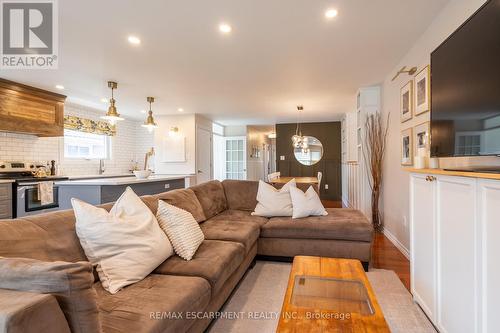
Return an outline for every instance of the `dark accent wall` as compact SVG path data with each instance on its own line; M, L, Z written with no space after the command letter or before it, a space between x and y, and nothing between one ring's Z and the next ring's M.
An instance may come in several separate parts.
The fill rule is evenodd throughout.
M315 137L321 141L324 151L322 159L316 164L312 166L306 166L301 164L295 159L292 144L291 137L295 134L296 124L276 124L276 131L277 136L276 141L277 171L281 172L281 176L316 176L318 171L323 173L320 192L322 199L340 201L342 196L341 189L341 122L322 122L320 123L305 123L301 124L302 134ZM325 190L325 184L328 184L329 190ZM280 156L285 156L285 160L281 160Z

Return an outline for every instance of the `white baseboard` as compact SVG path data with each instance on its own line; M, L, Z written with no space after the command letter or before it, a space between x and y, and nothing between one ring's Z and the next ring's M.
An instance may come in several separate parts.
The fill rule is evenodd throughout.
M410 252L394 235L388 230L384 228L383 233L396 247L409 261L410 259Z

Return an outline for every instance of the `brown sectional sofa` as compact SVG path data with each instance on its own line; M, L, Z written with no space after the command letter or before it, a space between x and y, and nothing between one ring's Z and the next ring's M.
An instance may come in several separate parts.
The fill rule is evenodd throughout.
M209 314L220 309L257 256L286 258L298 255L311 255L360 259L367 264L370 258L373 229L360 212L348 209L328 209L329 216L295 219L279 217L269 219L250 215L256 204L257 182L227 180L222 182L214 181L192 187L141 198L155 214L159 198L191 212L200 225L206 238L191 261L186 261L177 256L170 257L143 280L127 287L113 295L103 289L95 273L94 284L103 332L203 332L213 319ZM71 210L12 220L0 220L0 257L19 257L50 261L61 261L74 262L87 260L75 232L75 217ZM18 329L29 331L27 326L36 315L44 316L53 313L53 318L61 318L61 313L50 297L33 294L28 298L25 292L0 289L0 324L9 325L14 319ZM183 313L184 317L175 319L151 318L152 313ZM55 331L67 332L66 322L52 326ZM106 204L103 208L110 209L113 204ZM40 308L38 315L32 312Z

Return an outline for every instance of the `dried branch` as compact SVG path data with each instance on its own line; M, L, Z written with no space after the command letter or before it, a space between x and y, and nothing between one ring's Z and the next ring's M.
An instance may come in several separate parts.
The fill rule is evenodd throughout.
M372 192L371 196L372 200L371 204L372 208L372 222L376 230L382 231L383 223L379 207L379 202L383 177L383 161L385 153L389 124L390 115L388 114L385 124L383 122L380 112L376 112L376 113L369 115L366 120L365 127L366 132L363 153L367 171L369 185Z

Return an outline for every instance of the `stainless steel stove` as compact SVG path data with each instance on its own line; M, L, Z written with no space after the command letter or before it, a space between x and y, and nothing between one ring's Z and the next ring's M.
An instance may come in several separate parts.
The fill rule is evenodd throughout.
M57 176L35 177L34 174L39 168L45 168L44 163L30 162L25 161L19 162L14 162L0 161L0 179L4 179L13 180L12 186L13 200L13 205L12 209L14 218L19 217L37 214L50 211L57 210L59 207L58 187L54 184L53 188L53 193L52 202L43 204L39 199L38 191L41 182L64 180L69 179L66 177Z

